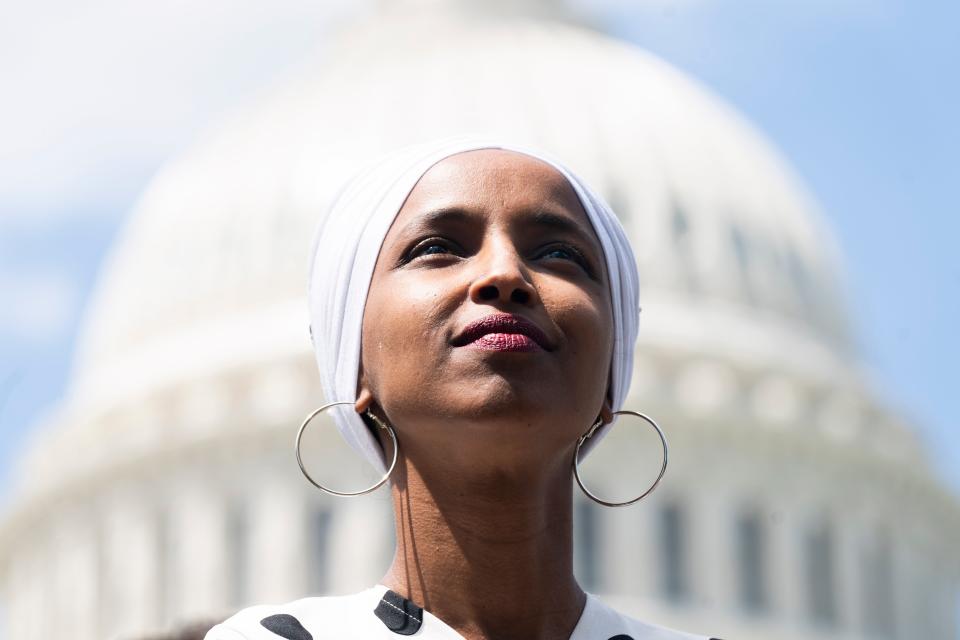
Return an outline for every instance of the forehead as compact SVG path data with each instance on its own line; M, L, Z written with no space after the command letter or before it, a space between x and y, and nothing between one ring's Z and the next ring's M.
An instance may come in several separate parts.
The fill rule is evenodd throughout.
M590 226L580 201L572 187L563 175L547 163L521 153L496 149L485 149L459 153L448 157L433 165L420 179L412 191L398 217L405 217L424 208L455 206L502 207L532 210L548 204L565 210Z

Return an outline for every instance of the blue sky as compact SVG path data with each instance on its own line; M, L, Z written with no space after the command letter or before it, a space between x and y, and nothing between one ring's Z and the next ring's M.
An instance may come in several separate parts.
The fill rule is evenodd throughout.
M960 2L813 0L794 3L721 0L655 0L628 2L579 0L612 32L647 48L691 74L745 114L778 146L818 199L845 252L851 302L865 360L883 397L917 424L943 474L960 490L960 409L955 401L960 343L953 333L960 320L960 261L957 257L960 129ZM0 113L0 349L0 494L7 485L12 458L64 391L80 320L99 265L124 218L153 173L219 117L304 61L322 40L332 21L343 19L346 3L232 1L145 3L105 0L90 5L41 0L0 7L0 81L6 89Z

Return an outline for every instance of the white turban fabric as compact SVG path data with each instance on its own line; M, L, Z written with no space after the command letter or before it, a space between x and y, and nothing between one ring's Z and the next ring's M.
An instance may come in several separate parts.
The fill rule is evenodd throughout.
M612 303L614 334L610 396L614 412L621 407L629 388L639 318L637 270L634 255L622 226L607 204L588 186L568 169L540 153L507 144L476 139L454 138L405 148L380 160L361 173L344 187L319 225L312 248L308 297L312 340L327 402L356 400L361 351L362 320L368 291L382 242L408 195L425 172L438 162L454 154L481 149L499 149L522 153L551 165L567 179L575 191L600 242L605 258ZM351 406L342 405L331 409L342 436L379 471L385 471L382 451L374 436ZM584 454L597 442L601 429L581 447Z

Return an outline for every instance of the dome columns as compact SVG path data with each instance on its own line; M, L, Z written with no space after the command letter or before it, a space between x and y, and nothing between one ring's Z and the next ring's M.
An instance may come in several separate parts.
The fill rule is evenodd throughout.
M300 487L292 486L292 474L271 468L258 483L245 494L251 497L249 512L251 523L251 536L249 549L251 576L248 582L251 588L247 598L250 602L280 602L292 600L307 593L308 585L304 568L306 564L309 529L307 519L307 502Z
M172 547L170 580L178 586L172 593L171 618L178 620L204 619L214 612L227 611L233 603L229 602L232 573L224 542L228 539L226 505L222 495L204 478L191 475L191 482L181 479L177 492L173 493L170 506Z

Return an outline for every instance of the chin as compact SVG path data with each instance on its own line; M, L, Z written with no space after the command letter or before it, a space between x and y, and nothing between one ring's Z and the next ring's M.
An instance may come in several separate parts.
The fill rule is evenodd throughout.
M531 384L530 378L507 375L496 373L464 381L458 385L460 397L479 413L507 411L530 413L540 410L552 394L539 384Z
M474 381L467 385L460 386L458 395L460 400L454 410L467 421L494 427L501 425L512 430L524 425L553 424L567 420L578 412L565 405L570 396L568 390L549 388L541 384L531 384L529 377L521 381L502 376L493 376L480 381ZM463 393L464 388L470 390L468 394Z

